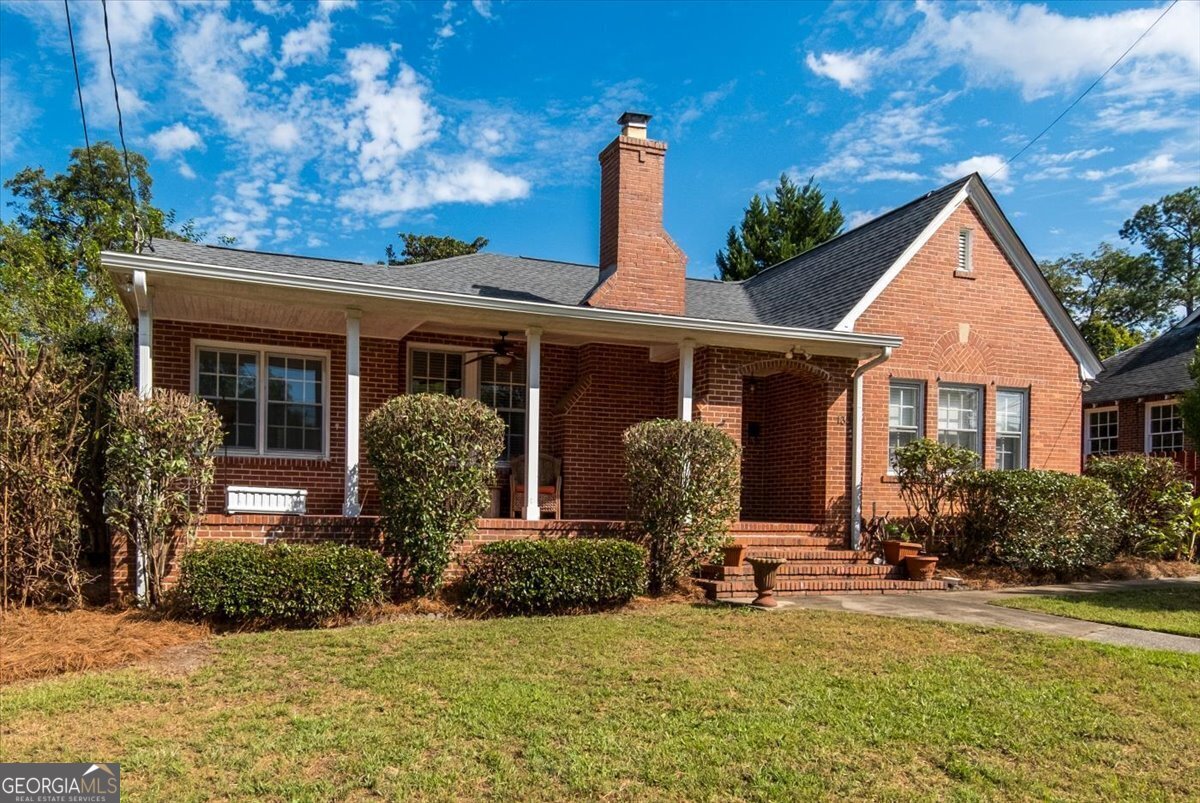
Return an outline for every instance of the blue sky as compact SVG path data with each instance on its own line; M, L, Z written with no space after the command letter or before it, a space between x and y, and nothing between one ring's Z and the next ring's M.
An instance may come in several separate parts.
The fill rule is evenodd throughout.
M156 203L248 247L374 261L399 230L491 238L490 251L596 263L599 151L616 133L615 119L627 108L652 113L651 136L669 141L665 221L697 277L713 275L714 254L752 194L770 187L781 172L816 177L856 224L974 169L982 172L1036 257L1047 259L1115 239L1120 225L1139 205L1200 181L1200 2L1181 1L1118 69L1016 163L1002 164L1106 68L1166 8L1166 3L748 3L294 2L174 3L109 1L109 12L128 143L151 158ZM0 6L0 173L5 179L27 163L58 170L82 139L61 2L4 2ZM72 0L86 102L93 138L116 138L99 3Z

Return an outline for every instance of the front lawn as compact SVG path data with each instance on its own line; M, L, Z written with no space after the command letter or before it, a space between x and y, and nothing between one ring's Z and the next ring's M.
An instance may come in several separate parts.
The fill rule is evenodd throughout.
M135 667L26 683L0 691L0 761L121 761L124 792L134 800L265 799L513 799L714 800L991 798L1184 799L1194 795L1200 775L1200 718L1200 657L1052 639L1022 633L798 610L769 613L674 604L637 611L571 618L468 620L413 619L344 629L215 637L211 663L185 676Z
M1096 622L1195 637L1200 637L1200 583L1164 587L1140 588L1101 592L1077 592L1048 596L1025 595L995 600L994 604Z

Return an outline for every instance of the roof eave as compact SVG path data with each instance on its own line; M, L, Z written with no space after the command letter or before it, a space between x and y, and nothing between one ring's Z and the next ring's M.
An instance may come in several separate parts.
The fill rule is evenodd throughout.
M698 332L785 339L796 339L878 349L901 346L902 337L777 326L757 323L696 318L488 297L442 291L424 290L250 269L190 262L143 254L102 251L101 264L109 271L133 271L219 280L438 305L526 314L537 317L564 318L677 329L684 328Z

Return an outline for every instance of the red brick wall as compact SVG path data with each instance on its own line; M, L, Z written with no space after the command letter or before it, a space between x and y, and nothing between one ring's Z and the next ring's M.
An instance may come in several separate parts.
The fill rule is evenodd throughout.
M975 384L985 388L982 437L984 466L995 466L995 401L997 388L1027 389L1030 407L1029 467L1077 472L1080 466L1081 387L1078 365L968 201L954 213L854 325L857 332L901 335L905 340L889 361L867 373L864 383L864 513L869 516L874 501L881 512L904 513L895 483L887 480L888 394L889 378L918 380L925 383L924 429L926 436L937 438L937 383ZM956 278L958 236L961 228L973 229L972 278Z
M601 154L600 269L615 267L614 271L588 301L591 306L681 315L685 310L685 279L686 257L663 228L664 161L667 147L663 142L619 136Z

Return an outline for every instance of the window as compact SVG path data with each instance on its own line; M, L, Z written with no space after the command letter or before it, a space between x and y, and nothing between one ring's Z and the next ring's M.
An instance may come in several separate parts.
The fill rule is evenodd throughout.
M1184 445L1183 424L1178 403L1172 401L1147 404L1146 443L1146 451L1151 452L1173 451L1182 449Z
M410 393L447 393L454 396L477 399L495 410L505 424L505 441L501 460L506 461L525 454L526 406L526 367L523 360L514 359L506 365L500 364L494 356L488 354L476 359L468 359L467 350L438 349L410 345L409 354L408 388Z
M959 231L957 259L957 270L963 272L970 272L972 269L972 230L964 228Z
M892 381L889 390L889 412L888 473L895 473L895 450L921 437L923 428L923 386L919 383Z
M1086 450L1089 455L1093 454L1102 455L1114 454L1118 452L1119 417L1117 408L1111 408L1088 410L1088 424Z
M996 396L996 468L1003 470L1022 469L1027 467L1027 432L1028 426L1027 393L1022 390L998 390Z
M976 387L944 386L939 388L938 409L938 441L944 444L955 445L981 454L980 433L980 389Z
M252 346L200 343L195 346L194 367L194 387L196 395L210 402L222 420L224 431L224 447L233 451L260 454L295 454L320 457L326 453L327 413L327 355L315 352L285 353Z
M488 356L480 360L480 401L493 408L506 425L505 444L501 459L506 461L514 457L524 455L526 400L526 378L524 361L514 359L507 365L499 365L496 358Z
M409 381L409 393L442 393L461 398L464 394L464 356L462 352L413 349L411 353Z

